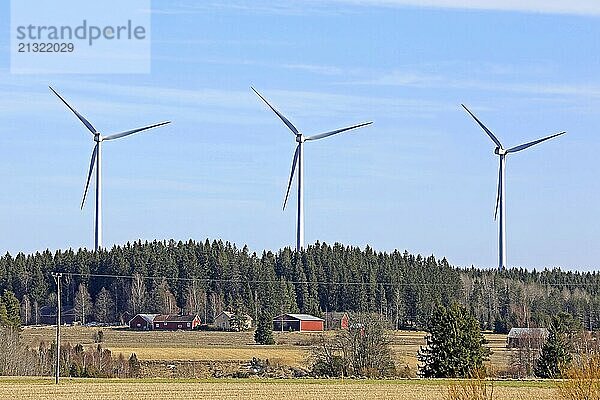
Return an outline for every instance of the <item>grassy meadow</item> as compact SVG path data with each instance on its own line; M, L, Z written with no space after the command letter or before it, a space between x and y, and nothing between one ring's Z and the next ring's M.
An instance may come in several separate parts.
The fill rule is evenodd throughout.
M256 379L178 379L162 370L170 363L183 362L228 363L236 368L254 357L285 365L307 368L312 342L321 333L274 333L276 344L272 346L258 346L253 342L253 332L209 332L203 331L149 332L135 332L120 328L68 326L62 328L62 342L95 347L94 337L100 329L103 333L103 347L112 350L115 355L121 353L126 357L135 352L140 360L155 365L156 370L148 369L146 375L160 378L122 379L105 379L63 378L57 387L51 378L0 378L0 399L22 400L65 399L126 400L130 399L169 400L207 398L236 399L240 398L253 399L362 399L436 400L448 398L448 387L453 381L409 379L388 380ZM542 400L559 398L556 384L551 381L499 381L494 384L494 399L529 399ZM424 332L393 331L389 333L397 364L401 366L408 365L415 374L417 365L416 353L424 341ZM509 353L505 347L506 335L486 334L493 353L490 363L495 370L506 369ZM21 338L32 348L43 342L49 343L54 340L55 331L53 327L25 327Z
M61 328L61 335L63 343L69 342L73 345L80 343L86 346L95 346L94 335L100 329L103 333L103 347L111 350L116 355L120 353L127 357L134 352L140 360L153 361L233 361L246 362L254 357L262 359L274 360L279 363L295 367L307 367L312 341L322 333L274 332L275 346L259 346L254 343L253 332L176 331L175 332L159 331L138 332L119 328L98 328L75 326ZM408 365L415 373L417 369L417 351L424 343L425 332L390 331L389 335L397 364L401 366ZM506 335L486 334L492 354L490 362L495 371L505 369L508 364L509 351L505 348ZM41 341L48 343L54 341L55 331L53 327L26 327L23 332L23 338L30 347L37 347ZM325 335L332 335L334 332L326 332Z

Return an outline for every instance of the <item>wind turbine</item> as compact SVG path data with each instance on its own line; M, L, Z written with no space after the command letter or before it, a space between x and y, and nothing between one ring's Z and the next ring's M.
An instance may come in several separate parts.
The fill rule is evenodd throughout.
M297 239L296 248L299 252L304 246L304 207L303 174L304 165L303 156L303 150L304 142L309 141L317 140L340 133L372 124L372 122L366 122L347 127L310 136L306 136L299 131L287 118L276 109L255 89L252 86L251 88L267 105L281 120L290 130L294 134L297 144L292 163L291 172L284 202L283 209L285 210L292 182L296 168L298 171L298 192L297 215Z
M518 152L526 149L530 147L561 135L567 133L564 131L539 139L523 144L507 149L504 148L499 140L464 104L460 104L464 108L486 133L496 146L494 153L499 156L499 173L497 195L494 218L496 220L499 210L499 269L502 270L506 268L507 261L506 250L505 209L505 175L506 155Z
M170 123L170 121L166 121L147 126L126 131L106 136L102 136L100 132L85 118L70 105L51 87L48 88L71 110L92 134L95 145L92 153L88 175L81 205L82 210L85 202L90 181L94 167L96 168L96 192L95 235L95 249L97 252L102 245L102 223L101 190L101 145L103 141L108 141L121 138L127 136L146 130L165 125Z

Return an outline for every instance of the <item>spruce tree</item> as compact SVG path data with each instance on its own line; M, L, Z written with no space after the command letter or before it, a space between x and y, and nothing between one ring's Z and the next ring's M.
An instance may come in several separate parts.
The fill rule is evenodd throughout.
M478 321L462 306L455 304L449 307L439 306L435 308L429 322L428 335L426 339L426 346L420 348L417 357L421 364L419 368L420 375L427 378L462 377L468 377L484 368L482 363L489 358L490 350L484 346L487 342L481 332Z
M0 326L7 326L10 324L9 323L6 306L5 305L1 297L0 298Z
M21 326L20 307L20 303L12 291L5 290L2 298L2 302L6 309L6 325L12 327L18 328Z
M101 291L99 293L96 298L96 301L94 305L94 314L96 321L103 322L114 322L114 302L110 293L106 288L102 287Z
M271 345L275 343L273 338L272 329L272 322L264 312L260 313L255 332L254 337L255 342L259 344L266 345Z
M544 378L560 378L564 369L570 364L572 357L570 353L570 344L567 336L570 332L569 322L569 318L565 318L565 313L560 313L554 317L549 329L549 334L547 339L542 348L541 354L534 368L534 372L537 377Z

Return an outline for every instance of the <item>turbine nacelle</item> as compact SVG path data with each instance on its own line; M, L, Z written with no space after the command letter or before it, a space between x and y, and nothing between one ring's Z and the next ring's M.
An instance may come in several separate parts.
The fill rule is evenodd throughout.
M494 151L495 154L500 156L505 155L507 154L507 150L499 147L496 147Z
M297 143L303 143L305 140L304 136L301 134L297 134L295 139Z

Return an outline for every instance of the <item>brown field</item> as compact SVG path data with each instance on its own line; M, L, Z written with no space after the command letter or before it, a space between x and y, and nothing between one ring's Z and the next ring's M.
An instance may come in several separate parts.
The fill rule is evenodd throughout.
M103 347L110 349L116 354L123 353L126 357L135 352L140 360L174 361L179 360L210 361L248 361L254 357L264 359L274 359L283 364L298 367L306 366L312 341L321 333L273 333L277 344L273 346L259 346L254 343L253 332L231 332L185 331L167 332L163 331L137 332L119 328L104 328L72 326L60 329L63 343L69 342L73 345L80 343L86 346L94 346L93 334L101 329L104 335ZM391 331L389 333L397 364L410 366L411 370L416 371L417 363L416 355L420 345L424 345L425 332ZM506 335L485 334L493 351L490 362L495 370L506 369L509 352L505 349ZM51 327L26 327L23 332L23 338L31 347L37 347L41 341L48 343L54 340L55 330ZM332 335L328 331L325 335Z
M23 400L83 399L106 400L127 400L131 399L154 400L174 400L209 399L293 399L297 400L320 399L326 400L341 399L382 400L392 399L405 400L436 400L446 398L448 381L423 381L409 380L391 381L285 380L223 380L217 381L165 380L103 380L63 379L60 385L56 386L51 379L3 378L0 381L0 399ZM546 400L555 399L557 394L556 389L548 383L506 382L498 384L495 390L495 399L502 400L506 399L527 400L531 399Z
M193 368L210 368L206 365L220 364L223 371L256 357L295 367L306 367L311 345L320 334L294 333L275 333L276 346L259 346L254 343L252 332L233 333L229 332L184 331L170 332L135 332L120 328L62 327L62 341L66 343L94 346L94 334L101 329L104 335L103 347L127 356L135 351L139 359L150 363L148 376L163 376L171 379L140 379L136 380L64 379L58 387L48 378L0 378L0 399L22 400L65 399L123 400L136 399L169 400L206 398L233 399L362 399L436 400L447 398L448 380L390 380L372 381L367 380L265 379L206 379L202 380L176 379L164 366L170 362L202 362L204 366L195 363ZM559 398L554 382L526 381L501 381L496 383L494 399L542 400ZM398 365L409 365L414 374L417 365L416 352L424 343L424 332L391 331L389 335ZM506 369L509 354L505 347L505 335L486 334L493 352L490 363L497 370ZM23 339L33 348L43 341L47 343L54 341L54 327L28 327L23 330Z

